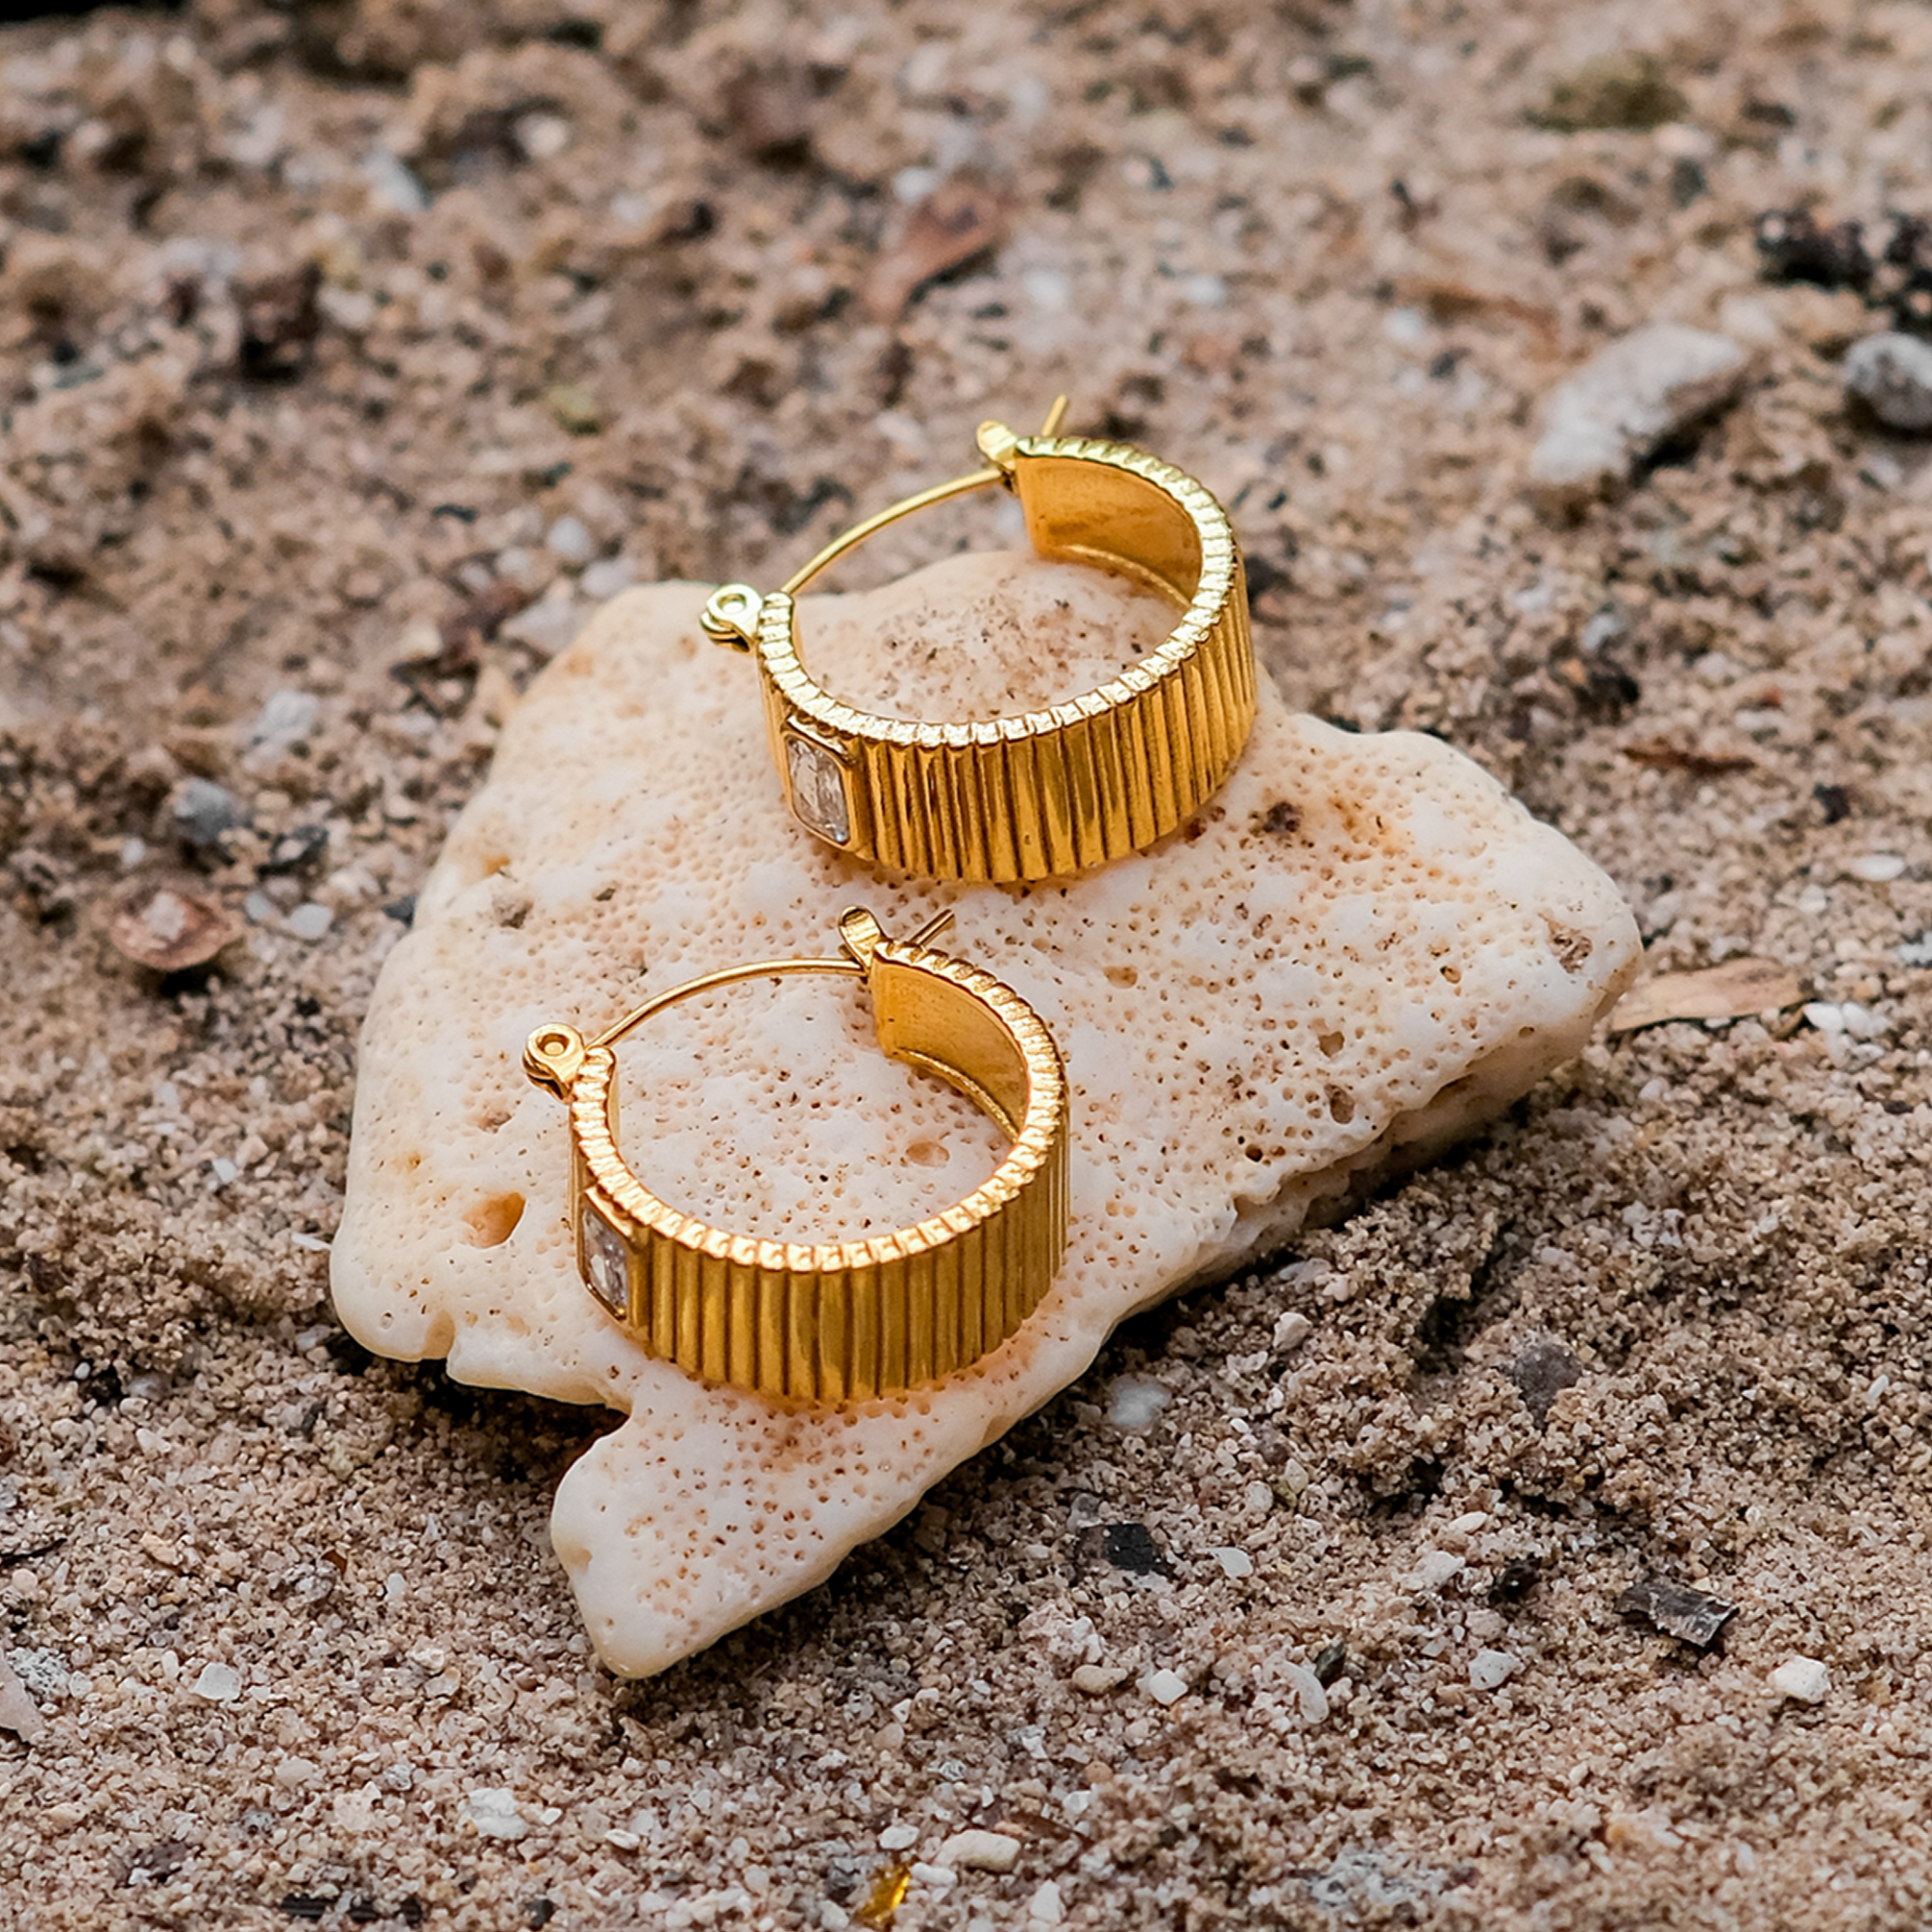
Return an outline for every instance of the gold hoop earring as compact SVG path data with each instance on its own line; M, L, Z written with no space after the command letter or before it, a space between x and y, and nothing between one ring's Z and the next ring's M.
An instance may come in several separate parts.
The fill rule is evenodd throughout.
M988 973L932 949L927 942L952 917L946 913L905 942L887 938L870 913L853 907L839 919L843 958L768 961L716 971L653 997L593 1039L561 1023L536 1028L523 1055L526 1076L568 1104L571 1145L570 1209L579 1274L595 1298L648 1353L704 1380L775 1398L833 1404L902 1392L966 1368L1015 1333L1049 1288L1064 1248L1067 1209L1067 1089L1060 1056L1046 1026L1019 995ZM860 1241L802 1244L734 1235L673 1209L651 1192L617 1149L616 1042L634 1027L685 999L741 980L804 972L854 974L866 983L881 1049L951 1084L995 1120L1013 1144L990 1177L953 1208L892 1234Z
M1059 398L1040 436L1021 438L993 422L977 432L986 467L905 500L844 532L770 596L743 583L725 584L707 600L701 625L712 640L757 655L773 753L793 814L808 832L862 861L939 879L1011 882L1080 873L1144 847L1185 825L1225 780L1244 746L1256 713L1256 674L1241 556L1224 510L1202 485L1172 465L1122 444L1055 434L1066 404ZM914 722L867 712L825 692L803 667L796 631L795 594L842 554L890 524L954 496L999 484L1018 495L1033 546L1043 556L1091 564L1131 575L1182 606L1181 619L1162 645L1092 691L1040 711L966 723Z

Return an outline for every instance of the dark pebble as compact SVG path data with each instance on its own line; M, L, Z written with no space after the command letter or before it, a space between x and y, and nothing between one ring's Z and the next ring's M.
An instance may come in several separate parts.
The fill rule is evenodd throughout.
M226 835L246 825L249 817L241 804L227 789L210 780L196 777L185 780L176 794L170 814L175 834L192 850L210 850L219 846Z

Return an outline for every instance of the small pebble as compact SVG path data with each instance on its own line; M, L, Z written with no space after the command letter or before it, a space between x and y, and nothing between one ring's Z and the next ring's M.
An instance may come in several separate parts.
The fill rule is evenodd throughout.
M585 565L597 555L598 544L581 520L571 514L560 517L550 526L546 541L549 549L561 561L570 565Z
M252 750L270 751L284 749L306 737L315 725L320 710L320 699L312 694L285 688L271 694L248 733L248 745Z
M1106 1419L1114 1427L1130 1431L1137 1431L1148 1427L1171 1400L1170 1391L1160 1382L1144 1378L1121 1376L1109 1384Z
M1410 1587L1419 1590L1439 1590L1463 1571L1467 1564L1463 1557L1447 1551L1433 1549L1423 1556L1408 1577Z
M1170 1706L1186 1694L1188 1689L1187 1681L1172 1670L1162 1668L1150 1673L1140 1680L1140 1689L1163 1706Z
M204 1667L192 1686L192 1694L208 1701L226 1702L235 1700L242 1691L242 1678L234 1667L221 1662L210 1662Z
M1907 862L1902 855L1889 852L1872 852L1858 856L1849 862L1846 869L1853 878L1871 883L1888 883L1900 877L1905 870Z
M1667 322L1641 327L1609 345L1556 384L1545 401L1542 429L1528 465L1530 495L1547 510L1572 510L1625 481L1635 463L1705 414L1737 397L1749 371L1749 357L1739 344L1724 336Z
M187 778L177 790L169 813L175 833L183 843L198 850L215 847L226 834L246 824L248 815L232 794L220 785L205 778Z
M1815 1705L1823 1702L1829 1689L1829 1674L1824 1662L1797 1654L1788 1659L1773 1672L1771 1678L1772 1687L1781 1698Z
M1075 1689L1088 1696L1102 1695L1111 1691L1126 1680L1131 1673L1125 1668L1084 1663L1072 1672L1070 1681Z
M1468 1679L1473 1688L1485 1691L1498 1688L1522 1668L1520 1659L1510 1653L1485 1648L1478 1651L1468 1666Z
M1284 1351L1297 1348L1311 1333L1313 1324L1308 1316L1298 1310L1289 1310L1281 1315L1274 1327L1272 1342L1275 1349Z
M1326 1721L1330 1714L1330 1700L1327 1690L1314 1671L1307 1666L1291 1661L1280 1665L1279 1670L1285 1684L1294 1694L1301 1717L1306 1724L1315 1724Z
M504 1840L518 1840L527 1835L530 1826L518 1806L513 1793L508 1788L479 1788L465 1794L462 1803L462 1816L481 1836Z
M581 590L587 598L601 601L615 597L637 582L637 575L634 565L623 558L599 558L586 565L579 579Z
M894 1852L911 1848L917 1841L918 1833L917 1828L908 1824L893 1824L880 1832L879 1845L884 1851Z
M284 923L285 930L296 939L308 942L320 940L329 930L332 922L333 915L328 907L317 902L309 901L299 906L289 913Z
M1064 1911L1059 1888L1053 1880L1040 1884L1028 1902L1028 1917L1033 1923L1042 1925L1058 1925L1064 1921Z
M1229 1578L1238 1580L1251 1577L1255 1566L1252 1558L1245 1551L1233 1547L1216 1547L1210 1552Z
M1276 1500L1272 1487L1264 1481L1256 1480L1248 1482L1244 1490L1244 1499L1247 1508L1251 1513L1261 1514L1271 1510Z
M1912 431L1932 430L1932 344L1904 333L1891 332L1870 336L1851 347L1844 361L1845 388L1865 403L1878 420L1890 428Z
M966 1828L955 1833L939 1848L938 1863L956 1871L981 1871L1001 1874L1009 1873L1015 1868L1021 1848L1020 1840L1009 1834L981 1828Z
M0 1727L11 1731L24 1742L30 1742L45 1728L45 1720L26 1689L4 1656L0 1654Z

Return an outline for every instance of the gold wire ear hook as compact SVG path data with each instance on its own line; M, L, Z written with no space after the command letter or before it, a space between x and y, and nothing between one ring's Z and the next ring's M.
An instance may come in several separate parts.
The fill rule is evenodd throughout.
M878 946L891 942L920 950L954 921L950 909L934 914L908 941L894 942L868 910L854 906L842 914L839 923L844 958L788 958L731 966L698 977L648 998L589 1041L575 1028L557 1023L539 1028L529 1037L524 1052L523 1066L531 1082L561 1098L581 1067L586 1054L612 1045L650 1017L672 1006L721 987L754 979L815 972L868 975Z
M793 597L840 557L889 526L951 498L997 484L1011 485L1014 456L1021 440L999 423L981 424L976 439L988 464L983 468L913 495L859 523L825 546L780 587L778 596ZM744 651L753 648L765 599L750 585L732 582L721 587L707 600L699 624L711 641ZM1064 394L1056 398L1039 434L1053 436L1065 414L1069 400Z

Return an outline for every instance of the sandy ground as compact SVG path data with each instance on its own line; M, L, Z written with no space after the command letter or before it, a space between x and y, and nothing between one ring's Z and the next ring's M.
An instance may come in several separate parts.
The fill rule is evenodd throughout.
M1764 279L1754 217L1810 202L1827 223L1927 207L1932 31L1910 6L1140 4L834 7L208 0L9 27L0 37L0 932L12 1048L0 1086L0 1647L18 1681L0 1738L0 1896L22 1926L822 1926L880 1921L907 1866L901 1927L1910 1927L1932 1916L1932 1572L1924 1169L1932 1140L1925 450L1846 406L1837 362L1883 319L1868 296ZM625 1687L594 1669L545 1535L549 1495L601 1421L366 1357L339 1334L324 1297L362 1003L425 866L521 687L592 603L632 578L774 576L860 508L956 469L990 409L1023 423L1065 387L1080 426L1143 441L1217 488L1250 550L1261 648L1292 699L1332 718L1434 729L1494 769L1619 878L1662 970L1754 953L1798 974L1809 1007L1608 1038L1455 1162L1392 1189L1265 1276L1197 1293L1117 1334L1097 1368L816 1593L656 1681ZM1576 524L1545 525L1521 501L1537 397L1619 331L1659 317L1725 330L1758 358L1748 396ZM169 878L242 928L215 966L160 977L109 942L115 906ZM1618 1604L1651 1575L1735 1606L1708 1649ZM940 1865L963 1825L1017 1841L1011 1872ZM947 539L928 522L880 547L884 572ZM1821 1702L1773 1686L1794 1657L1823 1666Z

